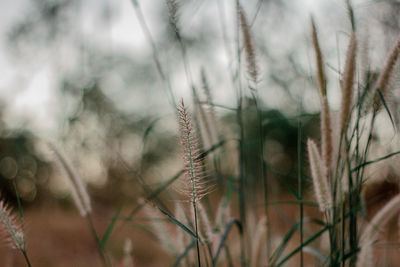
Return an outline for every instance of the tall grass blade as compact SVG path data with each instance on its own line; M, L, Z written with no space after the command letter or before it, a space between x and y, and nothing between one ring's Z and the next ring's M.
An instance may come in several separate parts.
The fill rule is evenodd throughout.
M14 179L13 181L13 186L15 191L17 202L20 218L23 219L24 217L22 207L21 201L18 191L15 181Z
M282 241L278 247L277 247L269 260L269 264L273 266L274 266L276 262L279 258L283 252L287 245L290 240L299 227L300 225L300 223L295 223L291 228L285 235L282 240Z
M395 123L392 115L386 101L385 100L384 96L382 92L378 87L376 90L380 98L381 102L382 102L387 113L389 117L393 127L395 130Z
M396 151L396 152L391 153L379 158L369 161L367 161L359 165L351 170L353 172L355 172L371 164L373 164L390 158L399 154L400 154L400 151Z
M157 207L158 210L168 217L168 219L174 223L175 224L182 229L196 240L197 240L201 241L199 237L192 231L186 226L182 223L176 219L176 218L166 211L162 210L162 209Z
M282 266L284 263L290 259L300 251L301 249L309 244L319 237L325 232L329 230L330 226L326 226L308 239L301 245L292 251L277 264L276 267Z
M100 248L103 250L105 248L106 244L108 241L115 226L115 225L119 218L123 207L122 205L117 211L113 217L104 234L100 241Z
M243 231L242 224L238 220L233 218L229 221L223 234L219 243L217 251L214 257L212 262L212 266L216 266L216 262L217 263L221 252L223 247L225 246L225 242L228 236L231 231L233 226L236 225L238 229L240 235L243 235ZM244 259L241 259L242 263L242 266L246 264L244 264Z

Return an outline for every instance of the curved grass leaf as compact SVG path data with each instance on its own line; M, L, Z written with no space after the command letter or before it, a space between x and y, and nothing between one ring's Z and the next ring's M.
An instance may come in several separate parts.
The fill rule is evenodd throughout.
M274 264L279 258L282 254L288 242L289 242L293 235L300 226L302 222L299 222L295 224L292 227L286 234L278 248L275 251L271 257L269 262L272 266L276 266ZM325 222L318 219L312 218L308 220L308 218L304 216L302 223L304 224L306 221L311 222L318 225L325 226L326 226Z
M244 234L243 233L242 225L241 224L239 220L233 218L233 219L230 220L227 225L223 235L222 236L216 253L214 257L212 262L212 266L216 266L219 256L225 244L225 242L233 226L236 225L238 229L240 235Z
M387 112L392 124L392 125L395 130L395 124L393 118L386 101L385 101L382 91L378 88L376 89L383 104L385 109Z
M367 161L359 165L351 170L353 172L357 171L362 168L368 165L379 162L380 161L390 158L399 154L400 154L400 151L396 151L396 152L391 153L379 158L369 161Z
M117 221L120 216L122 209L123 206L121 204L121 206L117 211L113 217L104 234L100 241L99 247L103 250L107 242L108 241L111 234Z
M291 252L283 259L276 265L277 267L281 266L287 261L290 259L296 254L304 247L311 243L312 242L320 236L326 231L330 228L328 225L326 226L318 232L308 239L306 241Z
M178 226L190 235L195 239L199 239L201 242L200 238L187 227L182 223L172 216L172 215L165 211L157 207L158 210L160 211L169 218L172 222Z
M280 173L280 172L276 170L269 166L268 167L278 178L287 188L296 198L297 200L301 200L300 196L299 195L296 191L287 181Z
M24 216L23 215L22 205L21 202L19 194L17 188L15 181L16 180L13 180L13 184L16 195L18 208L20 217L22 220Z

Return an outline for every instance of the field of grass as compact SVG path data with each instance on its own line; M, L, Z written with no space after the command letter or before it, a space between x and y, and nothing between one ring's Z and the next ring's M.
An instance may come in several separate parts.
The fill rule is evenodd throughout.
M115 188L111 182L100 189L87 187L72 159L62 150L62 145L40 140L43 149L49 156L52 166L62 174L70 189L70 198L59 201L53 199L43 200L41 205L25 203L19 195L21 188L11 181L11 195L15 196L15 205L0 202L1 234L5 241L0 253L0 266L125 266L354 266L395 266L399 259L399 224L400 198L397 166L399 153L396 149L398 115L393 110L393 90L397 90L395 80L400 53L400 38L392 44L378 71L373 72L361 63L361 37L358 31L356 15L350 1L346 1L347 17L350 27L346 34L347 46L343 66L335 72L341 97L339 110L333 110L328 95L331 76L327 74L323 40L319 38L318 21L309 16L309 38L312 49L311 83L319 96L320 110L317 114L307 114L302 108L307 98L298 100L299 111L295 117L285 117L281 112L265 107L260 91L269 89L263 87L258 47L251 21L239 0L235 2L235 25L228 26L234 33L235 53L228 53L230 64L226 70L230 79L231 89L237 97L231 107L216 104L208 77L213 75L206 67L201 70L198 83L190 61L188 40L181 34L180 7L178 0L167 0L169 23L180 51L179 60L184 66L183 78L192 97L191 101L184 100L173 89L167 69L160 57L162 52L154 40L139 1L133 0L132 4L151 51L155 70L171 105L179 128L176 133L176 150L170 149L171 153L180 154L179 169L171 176L161 173L163 180L148 180L149 175L143 166L132 166L121 158L114 160L122 166L114 175L118 176L122 170L134 178L135 186L119 184L119 189L131 192L129 198L111 191ZM144 131L141 148L144 152L151 125ZM383 138L382 130L393 133L390 142ZM109 200L118 196L118 201Z

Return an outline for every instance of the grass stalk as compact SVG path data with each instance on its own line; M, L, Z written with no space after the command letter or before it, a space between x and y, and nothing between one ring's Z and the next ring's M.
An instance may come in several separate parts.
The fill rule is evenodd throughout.
M243 232L240 237L241 249L241 262L242 266L246 266L245 240L246 226L246 201L245 190L246 186L245 177L245 168L244 145L245 140L242 109L243 107L243 93L241 79L241 56L240 33L240 19L238 15L240 7L239 0L236 0L236 40L237 66L236 79L237 84L238 94L238 103L236 115L237 122L239 129L239 141L238 145L239 157L239 185L238 189L239 193L239 210L240 222L243 228Z
M303 211L304 213L303 208L304 207L303 200L303 191L302 170L302 125L300 119L298 122L298 135L297 139L298 167L298 186L299 204L299 208L300 224L299 228L300 238L300 245L304 244L303 243L303 216L304 218ZM304 260L303 257L303 247L301 247L300 254L300 266L303 267Z
M21 251L24 257L26 263L28 267L32 267L32 265L31 264L28 256L26 250L23 250Z
M198 266L201 267L200 249L199 246L199 236L198 225L197 210L197 206L195 201L192 202L193 207L194 215L195 233L197 238L196 239L196 244L197 256Z
M105 254L103 249L101 247L101 242L96 231L94 226L93 221L89 213L84 217L86 217L88 224L89 229L96 244L97 251L104 267L110 267L111 265L111 264Z

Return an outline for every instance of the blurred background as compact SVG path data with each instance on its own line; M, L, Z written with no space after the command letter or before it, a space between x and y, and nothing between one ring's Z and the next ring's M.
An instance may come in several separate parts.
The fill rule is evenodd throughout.
M76 241L87 235L86 243L92 247L90 236L72 202L68 183L54 164L54 156L48 150L46 142L56 143L72 162L86 184L93 203L100 233L121 204L129 212L146 193L143 186L155 189L173 177L183 166L174 104L183 98L191 111L195 112L193 84L197 95L207 109L213 109L216 115L214 139L202 140L205 150L221 141L225 141L208 160L210 175L217 183L215 199L237 170L235 145L229 142L237 136L235 110L237 93L232 83L231 74L237 67L235 1L185 0L179 1L178 24L190 69L190 80L186 72L180 44L170 23L166 0L139 1L142 17L136 12L132 1L90 0L7 0L0 3L1 22L0 27L0 178L2 197L11 203L15 202L15 187L21 197L28 227L27 242L32 246L32 258L42 266L88 266L90 256L75 257L75 263L53 261L51 254L60 259L79 254L86 247L83 240L76 249ZM261 78L256 88L261 96L267 149L264 156L271 169L271 177L279 173L289 180L297 174L297 118L302 117L304 135L317 137L319 104L314 78L315 67L310 35L310 15L315 19L323 52L326 59L330 105L336 111L339 105L339 73L342 67L351 28L345 1L288 1L250 0L242 3L251 25ZM393 0L352 1L355 13L360 43L360 59L372 72L382 66L388 50L399 33L400 19L400 2ZM249 91L244 93L249 97L245 102L246 126L246 166L250 188L257 193L259 168L255 161L259 148L254 140L258 133L255 108ZM150 252L134 244L134 252L140 255L138 266L151 266ZM278 178L272 187L277 197L287 191ZM160 195L168 201L180 197L172 187ZM123 243L121 237L110 248L118 259ZM145 234L130 224L129 231L135 231L134 239ZM6 259L17 266L23 262L7 254ZM46 246L61 247L49 253ZM164 78L160 76L157 64L162 67ZM155 62L153 44L158 52ZM145 34L148 28L152 40Z

